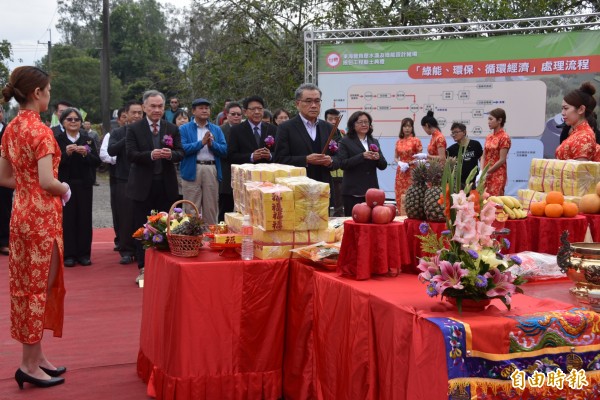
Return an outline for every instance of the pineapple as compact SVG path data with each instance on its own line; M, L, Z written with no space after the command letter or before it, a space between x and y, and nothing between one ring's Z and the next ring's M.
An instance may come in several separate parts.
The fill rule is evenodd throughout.
M427 183L427 167L425 163L417 163L412 170L412 185L406 190L405 195L404 206L408 217L414 219L425 220L424 199L427 188L426 181Z
M432 160L427 171L427 180L430 182L431 186L426 190L424 198L424 208L427 221L438 222L444 222L446 219L444 213L444 207L438 203L438 201L442 193L441 182L444 168L444 164L438 160Z

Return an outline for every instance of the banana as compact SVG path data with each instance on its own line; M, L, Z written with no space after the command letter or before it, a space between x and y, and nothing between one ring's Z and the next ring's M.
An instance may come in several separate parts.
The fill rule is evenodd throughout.
M510 209L516 208L516 203L512 197L510 196L501 196L501 198L504 204L506 204Z
M503 209L506 214L508 214L510 220L511 219L516 219L516 215L514 211L509 207L505 204L504 203Z
M522 205L519 199L513 197L514 202L516 203L516 207L514 208L522 209Z
M501 199L500 197L496 196L491 196L486 200L495 202L495 203L500 205L504 205L504 203Z

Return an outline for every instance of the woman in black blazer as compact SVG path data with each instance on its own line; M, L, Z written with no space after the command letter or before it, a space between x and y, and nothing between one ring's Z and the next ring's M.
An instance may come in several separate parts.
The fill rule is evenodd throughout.
M59 180L69 183L71 190L71 198L64 208L63 215L64 261L65 267L73 267L77 263L83 266L91 265L92 220L93 186L95 179L95 170L101 164L94 140L81 130L82 118L78 109L68 107L61 115L59 120L64 128L64 132L60 133L56 138L62 153L58 172Z
M377 174L377 169L383 170L387 167L387 163L381 151L378 140L373 137L372 118L367 112L357 111L351 115L348 121L348 134L341 140L338 152L335 157L344 173L342 183L342 192L344 204L344 212L346 216L351 216L354 205L365 201L366 191L370 188L379 188Z

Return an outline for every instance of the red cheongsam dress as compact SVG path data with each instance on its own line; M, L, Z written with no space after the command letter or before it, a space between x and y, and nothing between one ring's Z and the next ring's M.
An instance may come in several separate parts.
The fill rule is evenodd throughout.
M563 141L555 151L555 157L560 160L572 160L582 158L592 161L595 161L596 157L596 144L594 132L586 120L574 127L568 138Z
M395 148L395 154L396 158L405 163L410 163L414 161L413 155L422 152L422 144L419 138L412 136L397 140ZM411 164L409 169L405 172L401 171L399 165L397 168L395 183L395 187L396 203L399 211L401 207L401 197L407 189L412 183L412 178L411 174L415 164Z
M483 166L487 165L491 168L500 158L500 152L503 148L509 150L511 146L511 140L508 134L502 128L496 132L489 134L486 138L484 148L485 158L483 161ZM507 163L505 162L502 166L495 171L487 174L486 181L486 192L493 196L504 195L504 192L507 181Z

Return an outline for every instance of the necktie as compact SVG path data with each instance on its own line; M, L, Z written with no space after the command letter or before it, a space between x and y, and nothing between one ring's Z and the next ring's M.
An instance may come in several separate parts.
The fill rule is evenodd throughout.
M260 147L260 135L259 131L258 126L255 126L254 129L254 134L256 142L258 147Z
M155 123L153 123L152 126L152 131L154 135L157 135L158 133L158 125Z

